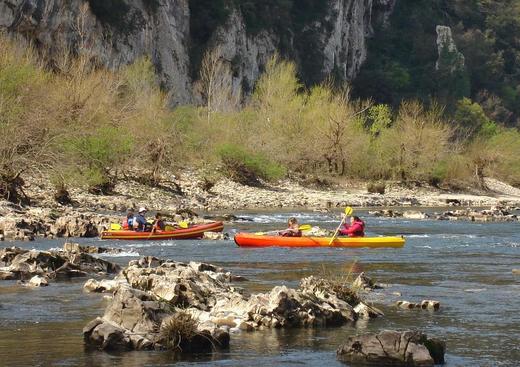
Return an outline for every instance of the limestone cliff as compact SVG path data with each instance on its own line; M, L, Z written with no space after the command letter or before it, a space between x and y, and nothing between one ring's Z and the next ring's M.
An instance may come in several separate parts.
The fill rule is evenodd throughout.
M146 54L152 59L163 87L171 92L174 103L188 103L193 101L192 80L198 66L190 57L193 38L190 32L190 0L0 0L0 31L21 35L52 54L66 46L77 52L88 50L97 61L112 68L129 63ZM248 32L246 23L239 9L233 9L225 21L215 29L206 47L220 46L224 57L233 62L233 85L237 88L251 89L270 55L279 52L297 61L302 79L309 83L319 82L332 73L338 78L351 81L367 57L366 39L371 36L374 22L386 22L396 0L329 0L325 16L297 30L287 29L283 35L271 28L254 33Z

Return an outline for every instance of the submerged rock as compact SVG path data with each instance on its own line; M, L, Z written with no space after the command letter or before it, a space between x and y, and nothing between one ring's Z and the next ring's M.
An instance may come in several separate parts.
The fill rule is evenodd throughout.
M440 307L440 303L439 301L431 300L424 300L420 303L412 303L407 301L403 301L401 300L396 302L396 306L399 308L406 309L412 309L417 308L431 310L437 311Z
M437 339L429 338L423 333L415 331L402 331L404 332L386 330L376 334L368 334L359 336L355 336L348 338L346 343L337 350L337 359L344 362L354 365L395 366L404 366L408 367L413 366L428 367L444 363L445 343Z

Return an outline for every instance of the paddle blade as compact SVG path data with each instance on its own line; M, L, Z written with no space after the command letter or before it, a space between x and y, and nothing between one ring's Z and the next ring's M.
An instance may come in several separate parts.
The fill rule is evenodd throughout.
M115 223L111 223L110 228L110 230L121 230L122 228L123 227L119 224Z
M183 221L179 222L178 224L180 228L186 229L190 226L189 225L187 222Z
M309 224L306 224L299 226L299 230L303 231L307 231L312 229L312 226Z
M351 216L353 213L353 208L349 206L345 208L345 213L347 216Z

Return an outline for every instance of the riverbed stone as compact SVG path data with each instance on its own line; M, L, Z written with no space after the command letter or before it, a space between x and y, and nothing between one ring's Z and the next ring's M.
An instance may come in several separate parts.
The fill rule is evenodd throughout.
M409 309L420 308L421 306L421 305L417 303L413 303L406 301L401 300L396 302L396 306L399 308L404 309Z
M49 285L48 280L46 277L38 276L40 275L35 275L29 280L28 285L34 287L42 287L47 286Z
M520 269L512 269L512 273L516 275L520 275Z
M421 300L420 307L423 309L433 310L435 311L439 310L440 306L440 302L439 301L431 300L423 300L422 302Z
M430 339L423 333L416 331L396 331L386 330L376 334L367 334L348 338L345 344L337 350L337 359L352 365L396 366L432 367L437 363L444 363L445 343L436 339Z

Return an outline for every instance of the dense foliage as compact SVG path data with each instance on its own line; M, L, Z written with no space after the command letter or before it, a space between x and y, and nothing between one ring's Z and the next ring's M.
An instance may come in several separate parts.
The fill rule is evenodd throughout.
M520 110L520 2L514 0L399 0L387 25L376 31L376 35L369 45L369 58L355 84L355 94L364 98L373 98L380 102L398 106L403 99L417 98L427 104L433 98L448 106L448 112L453 112L461 98L467 97L480 104L490 119L511 126L519 126ZM438 57L436 43L436 25L446 25L451 27L457 47L464 56L464 69L457 75L443 73L442 68L435 68Z

